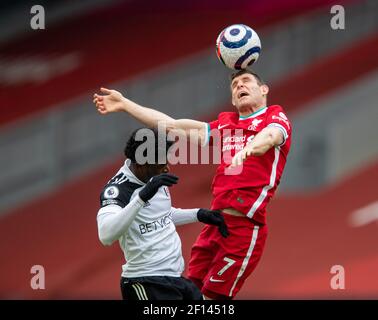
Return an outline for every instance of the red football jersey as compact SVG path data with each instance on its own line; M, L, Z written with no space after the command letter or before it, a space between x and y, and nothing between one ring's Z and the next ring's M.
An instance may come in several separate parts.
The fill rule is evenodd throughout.
M273 105L259 110L249 116L241 117L237 112L228 112L220 113L217 120L208 123L209 135L208 139L216 146L218 140L222 152L221 163L218 167L212 183L212 190L213 196L212 209L233 208L245 214L256 221L265 224L266 220L265 208L267 204L273 195L280 181L285 165L291 142L291 125L281 106ZM284 137L283 143L279 146L270 149L262 156L248 156L243 165L230 170L229 166L234 155L239 151L263 129L268 126L274 126L282 130Z

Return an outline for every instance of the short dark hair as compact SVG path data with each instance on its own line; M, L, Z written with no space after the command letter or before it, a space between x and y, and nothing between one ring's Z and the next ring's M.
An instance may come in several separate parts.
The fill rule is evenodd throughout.
M251 74L256 80L259 86L265 85L266 84L262 78L260 76L253 72L247 69L244 69L240 70L231 74L231 78L230 80L231 84L232 82L235 78L244 74Z
M139 146L149 141L147 135L142 134L143 138L142 140L136 140L137 133L141 130L149 130L145 133L153 133L155 140L154 138L150 145L148 145L147 148L154 148L155 153L154 154L154 164L160 164L167 160L167 155L169 148L173 145L175 141L169 140L164 132L160 132L156 129L146 128L139 128L134 130L130 136L128 140L124 149L124 155L134 163L137 163L136 156L136 152ZM164 159L159 159L159 150L164 150ZM147 154L143 154L143 156L147 156ZM162 152L160 151L160 157ZM147 163L151 164L150 162Z

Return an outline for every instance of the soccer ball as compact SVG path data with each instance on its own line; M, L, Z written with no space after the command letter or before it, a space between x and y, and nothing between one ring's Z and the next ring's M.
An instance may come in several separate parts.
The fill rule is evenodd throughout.
M236 24L227 27L219 34L216 43L216 52L219 59L224 65L231 69L238 70L245 69L252 65L259 57L261 48L261 43L258 34L251 28L242 24Z

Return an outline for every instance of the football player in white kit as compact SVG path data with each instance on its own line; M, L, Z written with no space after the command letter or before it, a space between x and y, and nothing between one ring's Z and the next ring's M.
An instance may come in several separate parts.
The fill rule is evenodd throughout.
M170 174L166 159L166 152L173 143L164 139L163 146L158 138L158 131L144 128L153 132L153 141L146 136L141 142L136 139L137 129L131 136L124 151L127 159L124 164L104 188L100 197L100 207L97 217L99 240L105 245L110 245L117 239L124 253L126 263L122 266L121 285L122 299L133 300L202 300L202 295L199 289L189 280L183 277L184 263L181 248L181 242L175 226L199 221L204 223L218 226L220 233L226 238L228 234L227 227L222 216L219 212L205 209L180 209L172 207L168 187L177 183L178 177ZM138 164L137 157L138 147L147 143L148 148L154 148L154 163ZM163 163L157 161L163 147L165 158Z

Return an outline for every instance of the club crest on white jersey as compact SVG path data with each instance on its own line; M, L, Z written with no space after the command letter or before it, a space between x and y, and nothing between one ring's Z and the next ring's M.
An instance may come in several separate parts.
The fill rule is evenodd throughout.
M115 186L113 186L115 185L107 187L104 191L104 198L109 199L114 199L118 197L119 193L119 189Z

